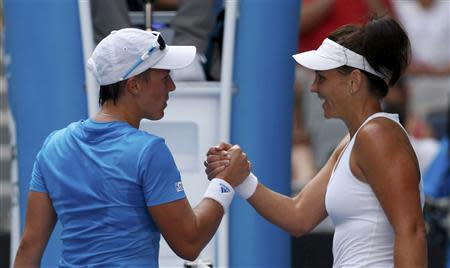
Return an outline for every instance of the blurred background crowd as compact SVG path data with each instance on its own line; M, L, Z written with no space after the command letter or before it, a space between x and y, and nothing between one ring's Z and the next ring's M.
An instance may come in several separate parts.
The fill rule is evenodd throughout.
M388 14L398 19L409 35L411 41L412 59L406 75L390 91L384 102L385 111L398 114L410 137L418 158L427 198L425 210L428 232L430 267L450 267L447 252L450 230L450 166L449 150L450 42L450 1L446 0L302 0L298 28L298 52L317 48L325 37L336 28L344 24L365 22L370 16ZM152 29L162 31L168 44L197 46L197 58L190 67L171 73L175 81L219 81L224 18L223 0L158 0L154 1L136 0L91 0L91 9L96 43L113 30L128 27L145 28L145 7L151 6L153 12ZM339 120L324 120L320 100L308 91L314 74L296 64L296 81L293 88L295 92L292 151L292 194L297 193L321 167L345 133L345 128ZM8 118L7 85L4 75L7 62L2 45L0 49L0 256L0 267L7 267L9 254L10 211L12 191L10 175L14 158L9 128L13 127ZM325 223L312 234L302 238L292 240L292 266L311 267L331 267L331 235L334 227ZM0 3L0 38L3 45L3 9Z

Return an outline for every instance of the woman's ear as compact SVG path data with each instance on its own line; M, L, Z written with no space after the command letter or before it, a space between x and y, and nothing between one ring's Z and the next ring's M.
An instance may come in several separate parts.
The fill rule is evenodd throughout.
M133 95L138 95L140 90L139 88L140 88L138 79L135 77L130 77L126 82L126 91Z
M357 93L360 89L362 85L363 79L363 74L360 70L356 69L350 73L350 78L349 83L350 93L353 94Z

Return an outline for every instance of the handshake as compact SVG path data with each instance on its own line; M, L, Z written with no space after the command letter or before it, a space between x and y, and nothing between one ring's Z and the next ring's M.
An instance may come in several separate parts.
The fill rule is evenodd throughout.
M238 145L231 145L223 142L218 145L210 148L207 153L207 158L204 162L206 175L211 182L210 186L205 194L205 197L211 198L219 202L223 207L226 212L230 202L234 193L233 189L240 194L243 198L247 199L253 195L256 190L258 183L257 177L252 174L251 171L252 166L246 155ZM224 195L224 199L220 197Z

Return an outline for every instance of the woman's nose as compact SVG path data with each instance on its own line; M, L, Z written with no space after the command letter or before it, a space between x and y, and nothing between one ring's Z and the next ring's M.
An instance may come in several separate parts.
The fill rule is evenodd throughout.
M171 77L169 75L168 88L169 93L170 91L174 91L176 88L176 87Z
M311 85L309 90L311 91L309 92L314 92L312 93L318 92L317 86L316 82L313 82L312 85Z

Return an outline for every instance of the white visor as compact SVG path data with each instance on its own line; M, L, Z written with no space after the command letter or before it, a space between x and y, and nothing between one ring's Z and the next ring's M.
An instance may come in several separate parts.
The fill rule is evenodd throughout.
M327 38L326 38L318 49L305 52L293 55L293 58L301 65L309 69L316 70L328 70L337 68L345 65L366 71L379 77L385 80L385 75L374 70L363 56Z

